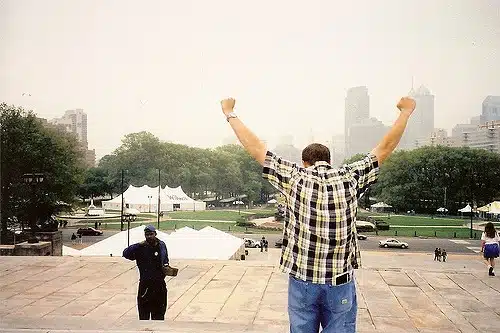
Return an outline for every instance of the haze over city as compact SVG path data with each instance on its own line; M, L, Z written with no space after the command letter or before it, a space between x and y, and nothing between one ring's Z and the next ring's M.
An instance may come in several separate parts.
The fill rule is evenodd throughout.
M213 147L221 144L233 134L220 111L219 100L230 95L236 98L236 112L246 124L273 147L282 135L292 135L296 146L300 148L307 143L312 133L317 140L326 140L337 134L343 134L346 90L355 86L367 86L370 99L370 115L389 125L396 117L396 100L408 93L412 85L427 87L435 97L435 127L449 130L458 123L465 123L481 113L481 104L487 95L500 95L500 2L495 0L317 1L263 1L241 2L220 0L204 1L42 1L6 0L0 2L0 100L34 110L40 118L60 118L66 110L81 108L88 114L88 147L94 149L98 158L110 153L119 146L124 134L148 130L162 140L202 147Z

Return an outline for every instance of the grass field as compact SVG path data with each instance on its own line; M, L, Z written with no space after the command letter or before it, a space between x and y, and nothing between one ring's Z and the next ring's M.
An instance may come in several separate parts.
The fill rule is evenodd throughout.
M237 226L233 223L221 222L210 222L192 221L186 220L188 221L160 221L160 230L164 231L168 230L168 231L172 230L179 229L186 226L194 229L199 230L207 226L210 226L219 230L229 232L244 232L256 234L267 233L280 233L280 231L272 230L268 230L253 228L249 228ZM105 224L104 222L101 226L102 229L107 230L120 230L120 224ZM157 225L156 220L153 220L148 223L144 222L131 222L131 228L151 223L156 227ZM125 223L125 227L128 225Z
M390 224L390 230L386 231L379 231L378 235L385 236L395 236L397 231L397 236L406 237L414 237L416 232L417 236L424 237L453 238L469 238L470 234L470 230L466 227L461 227L471 222L466 219L437 217L433 218L421 216L399 216L391 215L390 219L386 214L370 214L368 215L373 216ZM280 231L268 231L260 229L236 226L232 221L240 220L242 216L249 214L266 214L273 215L274 209L254 209L252 210L241 210L241 214L236 210L181 211L169 212L161 219L160 226L160 230L172 230L181 228L187 226L199 230L207 226L211 226L223 231L258 233L275 233ZM155 214L141 213L136 221L131 223L132 227L138 226L142 224L153 224L156 226L157 220ZM100 228L111 230L120 230L119 218L111 218L113 219L97 220L102 223ZM366 218L367 214L359 214L360 219ZM88 225L93 226L95 220L89 220ZM414 226L409 228L397 227L402 225L409 226ZM175 219L181 219L184 221L168 220L168 218ZM479 231L475 231L477 237L481 237ZM451 226L448 228L439 228L439 226ZM226 222L213 222L207 220L222 221ZM438 226L435 228L429 228L429 226Z
M466 228L421 228L417 227L411 228L400 228L391 226L390 230L386 230L378 231L378 236L411 237L415 237L415 232L417 237L428 237L447 238L451 239L456 238L470 238L470 229ZM473 230L473 238L475 233L475 239L480 238L481 234L479 231ZM369 234L376 234L374 233L366 233Z
M435 217L435 218L416 216L397 216L391 215L390 218L386 215L382 216L377 216L376 219L378 220L382 220L388 223L392 226L402 225L421 226L462 226L465 224L470 223L470 220L464 219L459 219Z

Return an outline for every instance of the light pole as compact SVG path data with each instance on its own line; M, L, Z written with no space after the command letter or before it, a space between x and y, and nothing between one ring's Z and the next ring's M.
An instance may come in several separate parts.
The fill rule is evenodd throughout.
M157 217L157 228L159 231L160 227L160 219L161 201L161 171L162 170L158 169L158 198Z
M124 229L124 187L124 169L122 169L121 172L121 193L122 191L121 197L121 219L120 230L123 231Z
M37 210L38 206L37 204L38 200L36 199L35 186L42 183L44 181L45 177L43 173L25 173L23 177L24 182L30 186L32 186L33 192L33 196L32 198L35 202L35 210L32 209L32 214L30 214L31 224L30 228L31 230L31 235L29 239L28 238L28 243L39 243L35 233L36 221L37 216L36 215Z

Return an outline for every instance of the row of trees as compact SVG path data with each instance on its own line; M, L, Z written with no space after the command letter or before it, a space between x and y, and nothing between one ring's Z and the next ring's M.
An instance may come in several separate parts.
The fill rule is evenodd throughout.
M445 207L452 213L468 204L478 207L500 199L500 155L486 150L463 148L439 147L425 147L409 151L399 151L394 153L384 164L381 169L379 181L371 191L370 195L393 205L396 210L403 211L412 210L423 213L434 213L438 207Z
M210 195L219 199L241 195L247 195L248 200L256 202L267 200L273 191L272 187L261 177L262 169L260 165L248 155L240 145L228 145L211 149L196 148L178 144L163 142L149 132L140 132L126 135L122 141L122 145L111 154L105 156L101 159L97 168L88 169L86 179L79 192L81 197L87 197L109 195L120 193L121 183L121 169L126 170L124 178L125 189L130 184L137 186L148 185L153 187L158 185L158 170L161 170L161 185L173 187L181 185L185 192L195 198L204 198Z

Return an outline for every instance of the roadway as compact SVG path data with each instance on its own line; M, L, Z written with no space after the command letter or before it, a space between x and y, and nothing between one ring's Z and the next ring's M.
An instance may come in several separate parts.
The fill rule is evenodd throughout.
M378 244L380 240L386 239L389 237L377 236L372 236L368 235L368 240L359 240L361 250L370 251L399 252L420 252L433 253L436 247L446 249L447 253L464 253L469 254L478 253L480 249L480 240L460 239L421 238L407 237L395 237L399 240L409 244L409 249L385 248L380 248ZM252 234L234 233L233 235L243 238L245 237L253 239L258 242L264 235L269 242L270 248L274 248L275 242L281 238L281 233L271 234ZM115 230L104 230L103 236L83 236L82 242L87 246L102 240L118 232ZM71 245L71 234L78 229L70 228L63 228L63 243L66 245Z

